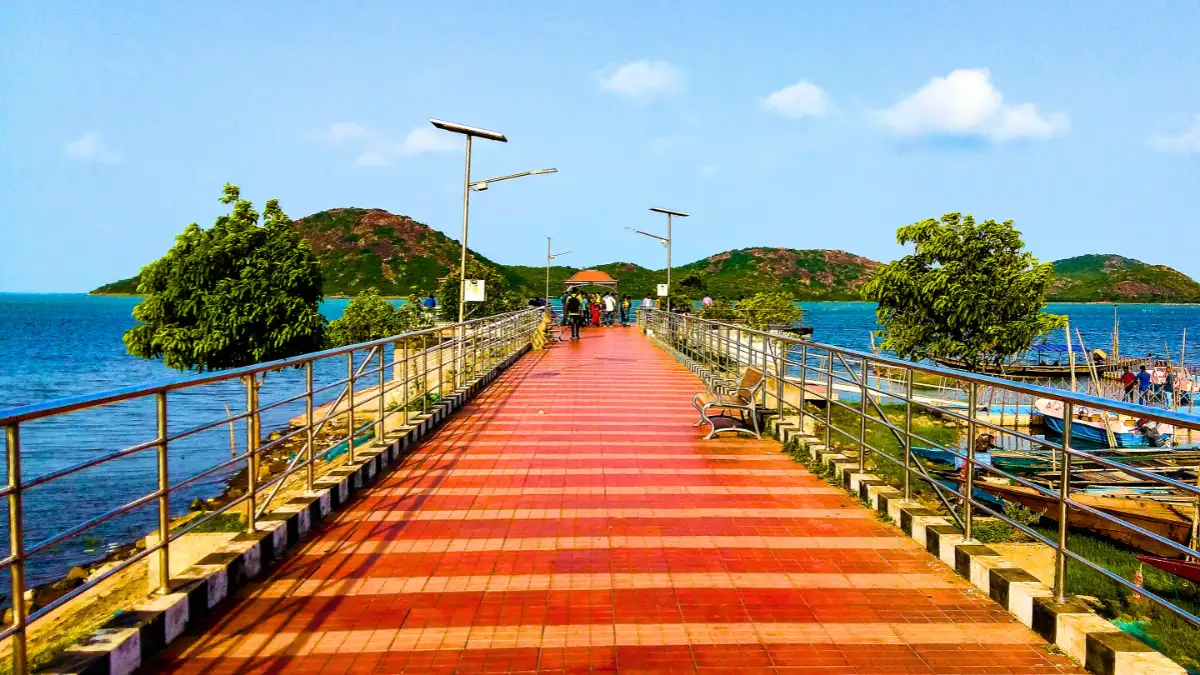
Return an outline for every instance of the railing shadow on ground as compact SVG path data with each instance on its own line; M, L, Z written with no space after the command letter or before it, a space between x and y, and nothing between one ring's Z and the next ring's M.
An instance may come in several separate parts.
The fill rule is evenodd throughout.
M749 367L761 369L767 379L758 404L782 420L790 419L829 448L850 456L862 472L871 470L901 489L905 500L919 500L958 522L966 541L994 538L998 524L1014 538L1051 549L1054 559L1046 581L1059 601L1106 583L1118 594L1107 615L1134 610L1183 632L1200 629L1200 592L1186 580L1175 579L1173 589L1156 588L1132 574L1139 554L1183 562L1200 560L1197 539L1200 528L1200 450L1180 446L1200 432L1200 417L1181 413L822 344L791 335L759 331L659 310L641 309L638 323L653 339L702 376L736 379ZM1176 652L1196 654L1200 633L1177 643ZM998 408L991 402L997 395L1004 403Z
M315 479L337 466L355 463L355 446L388 438L431 410L431 403L527 347L543 311L528 309L248 367L122 388L0 411L0 425L6 429L7 485L0 489L6 499L10 552L0 562L0 571L8 574L11 587L11 621L0 632L0 638L12 648L12 671L26 673L30 665L29 642L41 622L72 603L86 602L99 586L154 558L158 577L149 581L152 592L168 593L172 586L170 555L172 543L231 514L239 514L245 531L255 531L257 519L283 491L312 491ZM73 463L61 463L30 478L20 469L31 445L22 443L22 430L71 423L71 414L129 402L151 403L154 409L149 439ZM30 612L26 568L37 557L124 519L155 538L131 543L128 555L113 560L74 588ZM40 523L33 540L23 511L32 489L87 481L86 470L151 455L157 458L142 482L150 484L141 495L121 494L117 506L102 506L99 515L88 513L75 522ZM187 510L188 501L232 477L239 484L209 511L180 525L176 517ZM212 393L222 402L238 391L245 393L232 412L175 430L189 407L213 408ZM230 427L231 457L209 463L202 459L218 454L202 434L220 433ZM284 429L263 438L264 419L282 424ZM182 476L171 470L183 451L190 455ZM244 448L237 448L233 425L245 426ZM262 393L273 392L273 400L261 404ZM346 429L345 435L329 433L334 426ZM320 407L327 409L320 419L313 412ZM344 444L345 453L330 453Z

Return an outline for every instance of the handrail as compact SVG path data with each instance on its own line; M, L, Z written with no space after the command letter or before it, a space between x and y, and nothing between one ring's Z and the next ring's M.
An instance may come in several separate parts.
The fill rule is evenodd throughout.
M911 498L910 474L927 480L937 497L944 490L961 504L964 538L973 541L973 522L981 513L992 515L1055 550L1054 596L1061 601L1066 597L1066 562L1075 559L1186 621L1200 627L1200 617L1070 550L1071 517L1080 512L1152 545L1200 561L1200 486L1073 446L1079 435L1071 429L1075 410L1082 406L1100 413L1107 424L1109 413L1173 425L1175 438L1183 431L1200 431L1200 416L960 370L817 342L791 334L771 332L655 309L638 307L638 322L662 347L694 367L715 373L754 366L776 383L762 388L762 408L780 416L798 415L802 429L823 430L825 447L841 446L856 457L860 471L866 471L868 459L877 467L888 464L904 472L904 499ZM1080 460L1170 489L1181 496L1175 501L1193 504L1192 540L1184 544L1080 500L1072 465ZM1063 402L1064 435L1061 441L1036 436L1011 426L981 413L990 406L979 399L980 389L1015 393L1017 404L1042 398ZM975 497L977 488L986 487L982 474L1024 487L1044 503L1054 504L1055 513L1046 515L1057 522L1058 536L1056 542ZM981 430L1043 449L1057 477L1042 484L988 464L976 455L975 434ZM965 449L931 442L912 430L911 419L915 407L967 428ZM912 450L913 441L947 452L961 461L963 470L951 489L939 484ZM914 373L945 378L963 398L950 402L914 393ZM893 434L901 447L893 452L873 447L867 436L867 424ZM899 403L905 414L905 426L893 422L883 408L885 399ZM825 389L819 397L823 413L808 409L809 386ZM833 385L862 400L839 401ZM894 373L902 373L906 386L893 391ZM957 509L943 498L946 515L958 519ZM794 400L787 401L786 386L795 386ZM849 418L848 429L841 428L833 412L842 420Z
M14 673L27 673L29 665L27 649L29 627L53 610L130 566L156 556L159 577L151 581L151 589L162 594L170 590L169 550L173 541L219 515L235 510L244 514L246 531L256 530L256 516L267 508L286 481L303 474L303 488L313 490L316 464L331 468L336 460L321 459L331 449L346 444L348 463L355 463L355 444L366 436L381 444L391 429L407 427L411 416L429 411L431 395L454 391L529 346L544 308L527 309L428 328L371 341L233 369L128 386L0 410L0 427L5 428L8 484L0 486L9 507L7 516L12 550L0 563L0 570L8 569L12 580L13 622L0 635L11 638ZM35 476L21 477L22 428L25 423L130 400L151 398L155 401L157 425L153 438ZM157 541L93 577L43 608L30 612L25 599L27 561L102 524L154 504L158 505ZM157 454L157 486L99 514L68 523L27 545L23 508L28 490L67 478L87 469L139 453ZM238 379L244 381L244 409L177 431L167 429L169 401L188 401L188 397L171 397L174 392ZM245 419L247 447L188 476L171 475L168 448L175 443ZM182 490L194 488L200 481L244 465L247 479L244 493L176 530L171 529L171 498ZM275 400L260 404L258 374L292 367L305 368L305 384L301 393L285 392ZM304 402L304 423L271 440L262 438L261 413ZM303 439L286 469L258 483L258 464L262 457L297 439ZM350 366L332 385L314 383L314 364L339 356ZM317 439L324 425L340 416L347 419L347 433L336 438ZM326 414L315 415L316 395L339 389ZM365 397L354 387L364 380L371 393ZM355 354L366 351L367 356L356 370ZM392 346L392 359L386 359L384 349ZM365 405L373 407L364 415L359 409Z

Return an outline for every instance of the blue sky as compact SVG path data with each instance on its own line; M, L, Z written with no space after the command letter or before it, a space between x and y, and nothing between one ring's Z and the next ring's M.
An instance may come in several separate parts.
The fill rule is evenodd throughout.
M664 223L647 207L664 206L695 214L677 227L674 257L679 264L723 250L756 245L842 249L877 259L896 257L895 227L953 210L1016 221L1033 253L1047 260L1089 252L1117 252L1200 276L1200 42L1200 4L1180 2L831 3L475 2L450 11L443 3L85 3L5 2L0 9L0 145L0 291L81 291L132 273L164 252L187 223L212 224L221 186L230 180L256 203L275 196L293 218L338 206L376 207L411 216L457 238L461 215L462 150L457 138L432 134L427 119L435 117L503 131L509 144L477 142L476 178L552 166L561 172L502 184L473 198L471 247L498 261L542 265L547 234L575 266L623 259L661 268L662 248L622 227L661 231Z

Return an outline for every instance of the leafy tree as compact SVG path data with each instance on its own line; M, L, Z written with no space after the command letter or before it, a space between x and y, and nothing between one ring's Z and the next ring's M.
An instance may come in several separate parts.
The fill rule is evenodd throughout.
M738 316L733 306L732 302L727 299L718 298L713 300L712 306L702 307L699 313L699 317L705 320L713 321L723 323L738 323Z
M326 331L328 347L346 346L393 336L430 327L433 323L421 306L420 298L411 296L405 305L398 308L390 301L378 295L378 290L372 287L354 297L347 306L341 317L330 323Z
M766 330L772 326L791 326L793 322L801 320L803 311L798 307L790 294L784 293L759 293L737 303L736 308L739 323L756 330Z
M690 272L677 282L678 286L676 290L677 294L684 296L690 299L698 299L703 297L707 292L707 283L705 278L700 274L696 272Z
M240 199L239 187L226 184L221 203L234 205L230 214L219 216L207 231L192 222L177 239L168 254L141 270L138 292L147 297L133 309L133 317L140 323L123 335L128 353L148 359L161 358L167 366L182 370L211 370L231 368L298 355L322 348L325 321L317 309L322 296L322 275L311 248L292 228L292 222L273 199L266 203L261 225L250 201Z
M879 267L863 290L864 298L878 302L877 317L883 328L881 347L913 361L924 358L958 360L972 371L1028 349L1037 338L1062 325L1063 317L1042 313L1048 289L1053 280L1053 265L1040 262L1025 250L1020 234L1009 220L1001 223L989 220L977 224L973 217L950 212L939 220L928 219L897 229L898 243L915 245L914 253Z
M520 309L524 302L519 294L511 290L508 281L496 268L486 265L472 258L467 261L467 279L485 280L485 301L481 303L477 302L467 302L465 309L465 319L470 320ZM460 292L459 268L454 268L441 284L438 295L444 320L457 321Z

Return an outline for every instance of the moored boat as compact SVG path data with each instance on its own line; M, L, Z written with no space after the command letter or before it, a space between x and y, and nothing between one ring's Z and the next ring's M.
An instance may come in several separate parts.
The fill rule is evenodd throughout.
M1072 421L1071 442L1081 441L1107 447L1112 445L1109 436L1110 431L1117 448L1145 447L1162 447L1170 444L1175 428L1169 424L1147 421L1139 425L1140 420L1108 411L1080 406L1075 406ZM1064 429L1063 418L1065 405L1060 400L1039 398L1034 401L1034 411L1042 416L1045 425L1055 433L1062 434Z
M1139 560L1145 563L1169 573L1196 583L1200 583L1200 562L1187 561L1178 559L1150 556L1139 556Z

